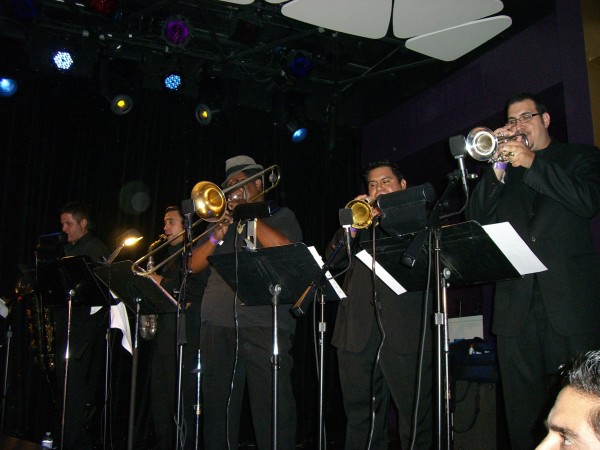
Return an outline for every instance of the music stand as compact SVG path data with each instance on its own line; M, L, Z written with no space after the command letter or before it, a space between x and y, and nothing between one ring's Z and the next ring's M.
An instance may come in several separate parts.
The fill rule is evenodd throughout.
M522 276L478 222L471 221L447 226L441 228L441 259L445 268L449 270L449 274L446 278L452 286L467 286L476 284L506 280ZM427 266L428 253L425 247L421 249L415 264L412 268L407 267L401 263L402 256L415 237L417 233L413 232L398 236L377 239L376 256L378 262L408 291L415 291L422 290L427 278ZM372 256L372 241L364 241L363 248Z
M434 321L437 327L436 358L438 362L437 381L437 423L438 445L441 446L443 409L446 411L446 439L449 445L449 435L450 427L448 414L449 408L448 363L448 343L446 309L446 286L464 286L518 278L522 276L480 224L473 220L458 224L445 226L436 229L436 262L434 270L439 276L436 288L438 307ZM409 291L422 290L426 283L428 263L428 250L423 246L417 249L413 246L419 237L417 232L395 237L377 239L376 257L381 266L385 269ZM411 245L413 251L411 268L405 265L404 254ZM372 242L366 242L365 250L372 254ZM442 408L442 393L445 389L445 409ZM445 370L445 378L441 375Z
M133 262L125 260L106 266L93 269L97 276L135 315L135 322L134 343L132 351L132 363L129 418L128 431L128 440L127 449L132 450L134 430L136 385L138 365L138 346L139 324L141 314L158 314L178 311L177 301L164 289L150 278L134 274L132 270Z
M65 355L65 364L63 390L63 400L61 416L61 438L60 448L63 448L68 385L68 380L70 353L71 315L73 302L87 306L103 306L108 304L108 298L91 271L92 263L88 256L70 256L57 260L44 262L40 262L37 267L37 283L44 302L50 306L62 306L66 301L68 305L67 320L67 331Z
M279 303L290 304L296 302L312 281L321 277L321 269L304 243L296 243L288 245L258 249L250 251L212 255L208 257L209 261L246 306L255 306L273 304L273 349L272 366L273 370L272 415L272 448L277 449L277 402L278 368L279 360L277 334L277 307ZM338 295L330 283L326 283L327 298L331 300L338 299Z

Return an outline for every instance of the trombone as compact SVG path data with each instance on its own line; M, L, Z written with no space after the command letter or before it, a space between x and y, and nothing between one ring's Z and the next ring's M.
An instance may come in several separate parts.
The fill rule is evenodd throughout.
M273 165L239 182L224 189L209 181L201 181L194 186L191 193L191 197L194 207L194 211L201 218L192 224L192 228L203 222L213 222L215 224L191 240L193 245L204 236L213 230L216 225L224 219L227 208L227 197L230 192L235 192L249 183L268 174L268 180L271 185L247 201L250 203L269 192L279 185L280 177L280 171L278 165ZM143 269L142 264L147 265L147 261L154 255L169 245L184 234L185 230L180 232L147 253L132 264L132 270L134 274L142 276L149 276L180 255L185 251L183 247L152 267Z
M488 161L492 163L500 161L504 161L502 155L494 156L500 143L516 139L516 138L521 137L528 148L529 148L529 143L526 134L520 133L509 136L502 136L496 137L489 128L481 127L476 127L467 135L466 142L466 150L473 159L480 161Z

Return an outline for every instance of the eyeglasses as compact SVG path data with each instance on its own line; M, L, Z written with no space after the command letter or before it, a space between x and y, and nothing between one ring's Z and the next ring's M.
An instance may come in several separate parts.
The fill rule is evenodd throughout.
M533 118L534 117L539 115L542 113L524 113L522 115L515 119L516 118L511 118L507 120L507 125L511 126L512 127L516 126L517 122L521 123L525 123L530 122Z
M227 188L229 188L247 179L248 178L243 178L235 179L235 178L228 181L225 186Z

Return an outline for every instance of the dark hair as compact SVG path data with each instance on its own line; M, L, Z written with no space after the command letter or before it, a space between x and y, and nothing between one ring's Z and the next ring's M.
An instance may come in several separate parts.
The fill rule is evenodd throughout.
M60 214L71 214L75 220L79 223L84 219L87 219L90 223L89 216L89 210L83 203L79 202L70 202L66 204L61 208Z
M598 406L593 409L588 416L588 422L590 426L594 431L596 436L600 441L600 349L579 354L574 357L569 365L563 367L562 370L564 387L569 387L597 402Z
M174 211L176 211L179 215L181 219L182 223L184 223L184 215L182 212L180 207L175 205L171 205L173 206L168 206L165 211L166 213Z
M511 105L515 103L521 102L526 100L530 100L534 102L536 109L536 113L543 114L547 112L546 106L537 95L529 92L520 92L515 94L510 98L507 101L505 105L504 112L505 118L508 118L508 110Z
M368 176L371 171L377 168L384 167L389 167L394 175L396 176L399 182L400 182L405 178L401 171L398 164L389 160L385 159L385 160L372 161L366 166L363 172L363 177L366 182L368 182Z

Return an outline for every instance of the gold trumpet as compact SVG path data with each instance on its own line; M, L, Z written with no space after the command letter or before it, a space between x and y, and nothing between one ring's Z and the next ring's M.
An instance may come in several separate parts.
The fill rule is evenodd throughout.
M204 181L198 183L192 188L191 196L195 213L201 218L192 224L192 228L203 222L214 222L215 224L193 239L192 245L214 229L216 225L224 219L227 208L227 195L238 190L249 183L268 174L269 187L263 190L255 196L248 200L249 203L274 189L280 182L280 171L278 165L273 165L229 187L222 189L212 182ZM147 260L184 234L185 230L181 231L162 244L153 249L132 264L132 270L135 275L148 276L155 272L175 258L182 254L186 249L182 248L152 267L143 268Z
M367 196L365 199L358 200L356 199L352 200L346 204L345 208L348 208L352 210L352 218L353 220L352 227L358 229L363 229L367 228L372 224L374 216L373 207L376 203L376 199Z
M515 134L510 136L502 136L496 137L489 128L481 127L476 127L467 135L466 142L466 150L473 159L480 161L488 161L492 163L500 161L505 161L501 154L496 155L499 144L507 141L514 140L520 137L522 138L526 146L529 147L529 143L527 137L524 133Z

